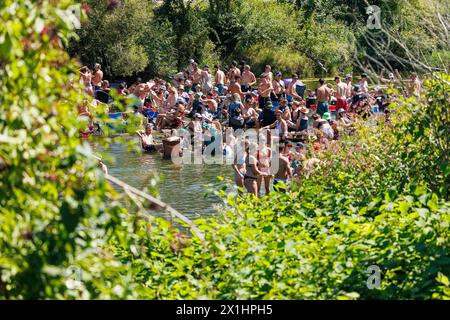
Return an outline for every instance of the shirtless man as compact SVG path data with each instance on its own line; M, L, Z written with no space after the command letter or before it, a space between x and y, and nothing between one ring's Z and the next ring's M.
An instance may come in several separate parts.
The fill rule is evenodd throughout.
M347 102L347 84L341 81L341 78L338 76L335 77L336 87L336 96L337 100L336 103L336 110L342 109L347 110L348 105Z
M256 78L254 74L250 71L250 67L249 65L245 65L244 67L244 71L242 72L241 79L241 88L242 92L247 92L251 91L251 87L256 83Z
M288 102L293 102L294 99L298 100L302 100L301 96L298 95L296 89L298 79L298 75L297 74L293 74L292 77L292 79L287 88L286 91L287 98Z
M270 95L273 89L272 83L269 78L268 74L263 73L260 78L258 88L258 92L259 96L258 98L258 102L260 109L264 109L265 106L267 101L270 101Z
M241 73L239 69L237 67L237 62L235 61L233 61L231 65L228 73L227 76L229 84L236 80L236 76L241 75Z
M331 101L331 89L326 85L324 80L320 78L319 83L320 85L316 92L317 94L317 103L318 101L317 108L317 112L321 117L325 113L329 112L329 108L328 110L330 99Z
M241 99L246 94L243 92L242 91L240 83L241 81L241 77L240 75L236 75L234 78L234 80L230 81L230 83L229 90L232 95L236 94L236 93L240 95Z
M214 67L215 71L215 80L214 85L217 87L219 96L222 96L223 94L223 90L225 82L225 73L221 70L219 65L215 65Z
M94 69L94 75L92 81L93 86L95 91L100 89L101 87L102 82L103 78L103 72L101 69L101 65L97 63L96 62Z
M274 178L274 189L279 192L286 192L286 189L276 184L283 183L287 183L288 179L292 176L292 170L291 163L289 160L289 158L284 155L283 152L285 148L284 144L280 144L279 146L278 159L279 164L278 166L278 170L275 175Z
M198 67L197 63L193 62L195 63L192 64L193 68L191 75L192 79L192 89L195 93L197 91L197 87L201 89L200 85L202 82L202 72Z

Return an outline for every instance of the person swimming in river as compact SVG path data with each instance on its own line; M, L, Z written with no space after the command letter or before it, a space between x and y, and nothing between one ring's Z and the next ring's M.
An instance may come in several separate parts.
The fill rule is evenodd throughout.
M145 131L143 130L136 131L139 136L141 140L142 149L148 152L159 151L161 152L162 148L162 144L156 144L153 137L153 125L151 124L147 124L145 128Z

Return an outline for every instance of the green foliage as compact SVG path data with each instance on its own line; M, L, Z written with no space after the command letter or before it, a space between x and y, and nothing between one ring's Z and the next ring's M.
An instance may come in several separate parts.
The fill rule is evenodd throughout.
M0 25L0 92L0 206L0 299L87 298L122 298L136 296L130 273L126 265L120 263L107 248L108 241L113 240L122 244L129 242L132 235L132 224L123 223L130 219L114 191L104 179L96 160L88 158L91 152L89 145L80 142L77 131L85 126L77 121L76 108L83 100L76 63L72 61L64 50L62 40L72 36L72 1L39 1L20 0L0 2L0 17L5 23Z
M169 21L172 27L173 35L175 39L174 43L176 52L177 62L177 66L179 69L185 66L185 65L189 59L194 58L198 61L203 60L203 50L208 39L209 30L206 19L203 16L201 11L196 9L191 3L180 0L170 0L164 2L160 7L156 8L156 17L164 21Z
M205 232L206 240L202 246L196 239L187 241L183 235L170 233L169 225L160 234L172 234L169 238L162 237L155 240L155 234L145 240L145 247L152 250L132 259L126 248L117 246L116 254L124 261L131 261L136 278L144 287L147 297L169 299L375 299L448 299L448 280L444 275L450 274L450 204L446 188L435 188L435 176L445 176L446 167L437 166L411 168L424 159L437 162L448 155L448 150L440 149L438 140L432 139L428 128L407 137L411 122L419 122L428 117L431 109L438 108L431 98L439 97L440 108L448 108L450 102L442 93L447 76L442 76L426 84L428 91L420 100L397 101L391 107L396 113L390 123L381 118L377 123L361 122L353 136L344 136L344 140L315 155L323 162L316 170L290 186L290 191L285 194L272 193L269 198L256 199L252 196L237 199L226 190L218 192L225 200L228 207L218 218L196 220L197 227ZM380 267L381 279L379 288L369 288L368 266ZM429 128L437 120L439 128L449 127L448 117L440 116L429 123ZM413 111L421 107L422 113ZM448 135L438 137L445 140Z
M102 64L107 76L115 75L130 76L144 70L148 65L151 58L145 48L145 40L147 37L147 30L151 30L151 20L153 13L151 5L149 1L139 0L129 0L119 1L117 6L111 6L107 0L100 1L88 1L85 3L89 6L88 15L88 19L84 22L82 27L78 32L79 41L71 43L70 51L78 55L80 59L90 65L98 62Z
M118 5L111 7L108 0L87 1L92 8L89 19L79 31L80 42L71 42L71 53L80 57L84 63L89 64L99 61L105 65L109 76L128 76L137 73L147 76L162 76L167 78L186 66L188 59L193 58L202 63L216 61L246 60L259 73L265 64L269 63L288 73L297 72L303 77L324 76L350 72L356 66L369 65L378 71L380 61L383 65L387 62L400 70L423 69L430 71L433 67L445 70L449 63L449 54L447 36L445 32L446 11L445 0L374 0L370 4L380 7L383 31L367 30L367 1L309 0L212 0L196 1L168 0L159 5L152 5L149 1L137 0L118 1Z

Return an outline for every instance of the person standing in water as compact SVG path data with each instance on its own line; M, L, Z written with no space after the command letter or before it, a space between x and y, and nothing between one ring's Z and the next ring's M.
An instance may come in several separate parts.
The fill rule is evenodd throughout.
M223 95L223 91L225 82L225 73L221 70L219 65L215 65L214 67L215 71L215 81L214 85L217 87L218 91L218 95L221 96Z
M245 65L244 68L244 70L241 75L241 91L243 92L247 92L251 91L252 87L256 82L256 78L253 72L252 73L249 65Z
M259 170L258 165L258 161L255 155L256 155L257 146L256 143L250 142L245 142L245 156L246 154L245 162L245 166L244 185L247 191L253 195L258 196L258 186L257 181L259 175L265 174Z
M278 159L279 163L278 168L278 170L275 175L274 180L274 190L278 191L279 192L286 192L285 186L281 186L280 183L284 183L285 184L287 183L289 178L292 177L292 171L291 162L288 157L283 154L285 148L284 144L280 144L279 146Z
M320 86L317 90L317 100L318 102L317 113L321 116L326 113L329 112L329 102L331 99L331 91L325 83L324 79L320 79L319 82Z
M267 141L266 135L260 139L260 148L257 153L258 167L262 174L257 176L257 189L259 194L261 187L263 181L264 181L265 191L265 195L268 195L270 192L270 184L272 176L270 170L270 163L272 156L272 151L269 146L270 145Z
M146 131L142 130L137 131L138 136L139 135L141 142L142 149L148 152L156 151L160 151L162 146L155 143L152 133L153 133L153 125L151 124L147 124L145 128L145 130Z
M100 90L101 88L103 77L103 72L101 69L101 65L97 63L96 63L94 67L94 74L92 79L92 83L94 88L94 91Z

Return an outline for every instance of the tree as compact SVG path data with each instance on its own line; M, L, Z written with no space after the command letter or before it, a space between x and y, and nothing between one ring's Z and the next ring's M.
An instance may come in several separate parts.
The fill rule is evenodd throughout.
M149 56L144 45L147 37L147 33L150 28L153 14L152 7L149 1L143 0L124 0L118 1L103 0L99 1L87 1L89 7L88 20L78 32L79 41L71 43L70 51L79 56L80 60L87 64L92 64L97 61L102 64L106 72L106 76L110 77L113 75L130 76L142 71L148 66L151 56Z
M122 225L127 218L115 192L104 179L97 162L90 157L91 151L89 145L80 141L78 131L82 125L77 119L76 108L83 101L76 62L70 59L64 48L65 42L73 33L72 21L76 18L72 12L74 2L69 0L54 1L8 0L0 3L0 17L5 23L0 24L0 34L3 39L0 43L0 189L0 299L87 298L121 298L134 296L132 284L125 264L121 264L106 247L111 239L125 245L130 239L131 225Z

